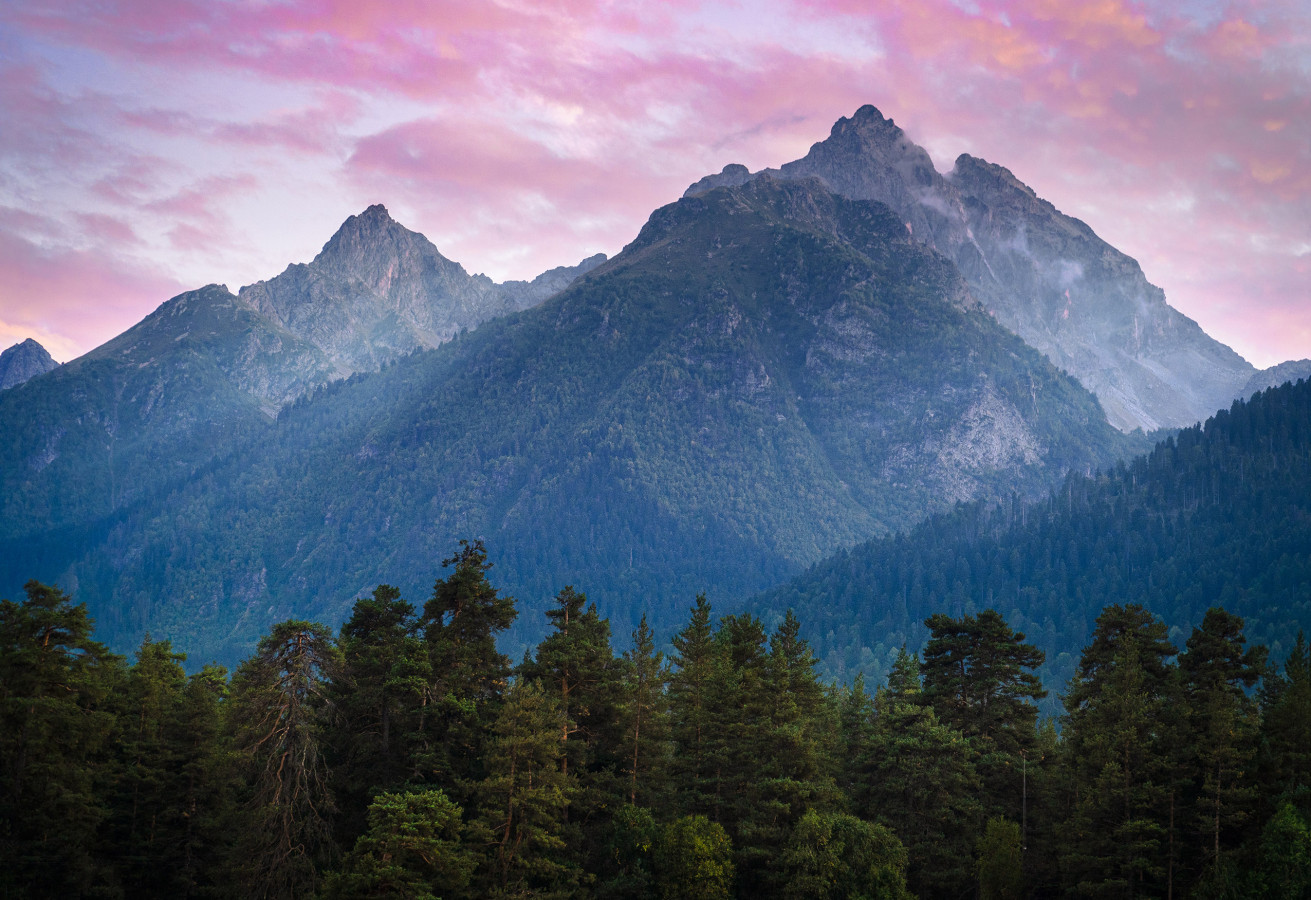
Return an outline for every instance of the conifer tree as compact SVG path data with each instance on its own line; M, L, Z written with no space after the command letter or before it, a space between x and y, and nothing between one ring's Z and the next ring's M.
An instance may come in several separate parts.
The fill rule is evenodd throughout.
M332 676L338 658L330 634L324 626L306 621L291 620L275 625L237 672L232 683L232 720L235 744L251 793L246 805L249 817L238 844L238 863L242 870L244 895L259 898L294 898L315 890L320 865L332 859L331 820L335 808L322 751L327 680Z
M539 681L515 680L507 692L487 746L487 778L478 786L479 826L489 852L480 883L485 896L502 897L564 893L575 887L582 874L569 862L564 832L566 810L575 791L574 780L562 770L560 736L565 718L553 693L548 693Z
M24 602L0 601L0 891L15 897L66 897L81 894L107 875L93 854L96 831L106 814L105 800L110 764L109 744L116 721L111 698L122 689L122 661L92 639L92 624L83 604L75 604L59 589L29 580Z
M453 568L449 576L436 582L431 599L425 604L419 624L428 651L430 679L424 694L416 738L416 766L421 777L443 786L452 797L460 801L473 783L482 777L482 744L494 719L510 672L510 661L496 649L496 637L511 625L517 616L513 598L500 595L486 578L490 566L482 541L460 541L460 553L443 561L443 566Z
M1281 802L1292 802L1299 805L1303 814L1311 814L1311 656L1303 633L1299 632L1294 646L1286 659L1282 675L1265 679L1261 693L1262 717L1262 733L1259 770L1264 789L1265 809L1272 810Z
M340 810L338 830L343 846L350 846L365 827L365 815L373 795L382 790L393 790L415 776L409 752L426 686L432 681L431 664L417 631L418 625L412 605L401 599L399 590L389 585L379 585L370 597L357 600L347 621L341 626L338 643L342 661L330 685L330 696L334 710L328 742L334 774L334 788Z
M1216 869L1222 864L1222 854L1236 844L1237 831L1251 818L1257 795L1250 778L1259 729L1258 708L1248 693L1261 677L1265 666L1265 647L1244 648L1243 619L1218 608L1209 609L1201 626L1195 628L1178 660L1188 701L1192 754L1197 772L1197 801L1194 813L1194 829L1200 840L1201 867Z
M368 828L345 859L341 870L327 877L323 894L327 900L436 900L443 897L449 900L464 895L476 866L476 855L463 841L462 810L439 790L403 793L381 793L373 800L368 811Z
M888 688L882 689L875 696L875 726L861 768L854 799L857 814L888 826L903 841L909 857L908 882L917 895L956 895L973 881L970 859L981 816L978 800L979 781L968 742L959 732L940 723L931 706L923 703L915 659L903 649L896 661Z
M1138 605L1108 607L1103 612L1066 695L1065 748L1069 758L1071 810L1061 832L1063 870L1069 888L1091 896L1137 896L1145 891L1164 890L1169 874L1169 747L1165 745L1162 727L1170 698L1171 670L1166 661L1174 652L1163 625Z
M721 648L715 640L711 620L711 606L703 593L696 597L688 624L672 638L674 668L669 681L670 727L673 750L671 769L678 809L687 814L709 814L714 810L717 765L713 755L712 742L720 710L714 691L720 682L719 671L723 665Z
M1011 629L999 613L991 609L974 616L968 615L955 619L939 613L924 620L932 635L925 646L922 666L924 699L932 704L941 722L960 731L975 747L979 772L984 784L983 800L986 813L1019 818L1022 757L1033 748L1037 711L1035 701L1047 695L1034 671L1043 662L1044 654Z
M189 791L187 764L194 750L185 729L198 723L185 721L188 682L181 664L186 656L174 652L169 641L153 642L148 635L137 651L135 663L129 669L119 715L118 741L119 761L112 814L107 829L120 880L131 887L135 896L177 897L186 894L186 806L179 802Z
M545 613L553 629L537 648L536 657L520 667L523 677L542 681L544 690L554 694L563 716L560 735L562 772L568 777L572 763L576 775L582 776L601 748L602 739L610 736L616 715L617 669L610 645L609 621L599 616L594 604L587 604L586 595L575 591L571 586L563 589L554 600L555 606Z
M665 690L669 677L663 653L655 649L653 635L644 614L632 635L633 647L623 655L625 660L623 695L624 708L621 752L626 773L628 803L640 806L650 806L660 786L668 760L668 704Z

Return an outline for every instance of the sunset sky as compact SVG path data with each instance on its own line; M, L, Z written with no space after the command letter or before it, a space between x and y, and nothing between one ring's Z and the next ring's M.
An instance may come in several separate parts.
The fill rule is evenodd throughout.
M1259 366L1311 355L1311 5L1304 0L1172 2L1037 0L834 0L750 2L364 2L360 0L96 0L4 0L0 5L0 348L32 336L63 362L120 333L173 294L216 281L234 289L311 259L344 218L380 201L403 224L427 235L447 257L498 279L527 277L600 251L617 254L655 207L674 201L689 183L734 161L756 169L798 158L840 118L871 102L926 147L944 173L961 151L998 163L1139 262L1173 305Z

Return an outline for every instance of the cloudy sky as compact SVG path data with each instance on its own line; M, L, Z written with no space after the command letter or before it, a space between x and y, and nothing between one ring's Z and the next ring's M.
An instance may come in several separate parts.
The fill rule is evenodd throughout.
M962 151L1005 165L1045 197L1136 259L1173 304L1259 366L1311 355L1311 6L1306 0L1129 2L1125 0L754 0L742 3L473 0L86 0L4 0L0 5L0 347L33 336L64 361L112 337L177 292L217 281L236 288L311 259L344 218L377 201L468 269L502 281L623 248L653 208L675 200L690 182L733 161L756 169L798 158L840 118L871 102L928 149L943 172Z

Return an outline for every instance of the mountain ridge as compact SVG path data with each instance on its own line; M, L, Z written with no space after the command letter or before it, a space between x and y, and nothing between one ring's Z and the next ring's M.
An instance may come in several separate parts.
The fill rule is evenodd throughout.
M1129 451L1126 439L1107 424L1094 398L980 309L950 260L910 240L899 220L881 203L840 198L815 180L759 180L658 209L627 248L545 303L492 321L435 349L403 357L376 373L359 374L286 407L273 426L218 467L108 527L104 540L65 561L59 574L80 583L106 633L129 645L146 625L197 654L235 658L275 616L339 617L357 594L384 580L420 597L436 563L460 537L484 537L505 589L536 610L568 580L591 595L624 634L646 608L654 622L674 621L697 591L741 595L766 586L838 546L915 522L925 511L965 499L1041 491L1070 468L1094 471Z
M742 166L732 166L689 187L685 195L763 175L782 178L819 177L839 195L884 201L899 214L914 237L940 250L957 264L978 297L998 320L1078 378L1099 397L1112 423L1123 430L1180 427L1203 419L1236 398L1256 370L1228 347L1207 336L1194 322L1167 305L1162 291L1147 281L1136 261L1102 241L1087 224L1062 214L1006 169L962 153L951 173L939 174L926 151L871 105L864 105L851 117L838 119L826 140L815 143L805 157L753 175Z

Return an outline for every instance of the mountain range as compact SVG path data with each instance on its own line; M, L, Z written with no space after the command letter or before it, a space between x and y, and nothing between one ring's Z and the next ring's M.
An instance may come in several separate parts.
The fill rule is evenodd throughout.
M657 211L623 252L503 285L467 271L376 205L347 220L314 260L234 293L217 284L174 297L129 331L82 357L0 395L0 595L31 577L58 582L87 603L109 642L127 649L146 632L171 637L196 658L235 661L272 622L294 615L337 621L355 596L386 580L419 601L459 538L483 537L496 564L498 581L533 611L569 581L596 599L622 635L647 611L657 628L679 621L696 591L738 600L776 584L840 548L904 529L953 504L1040 496L1074 471L1089 476L1152 445L1142 428L1193 423L1268 379L1300 371L1296 363L1263 375L1167 305L1134 262L1040 199L1002 168L964 156L946 177L874 107L863 107L800 161L755 175L732 165ZM528 616L516 639L533 641L542 624Z

